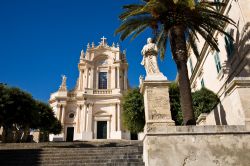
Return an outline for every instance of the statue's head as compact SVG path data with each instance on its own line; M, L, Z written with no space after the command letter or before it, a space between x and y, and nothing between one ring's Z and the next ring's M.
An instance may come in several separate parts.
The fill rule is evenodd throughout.
M147 41L148 45L150 43L154 43L153 42L152 38L148 38Z

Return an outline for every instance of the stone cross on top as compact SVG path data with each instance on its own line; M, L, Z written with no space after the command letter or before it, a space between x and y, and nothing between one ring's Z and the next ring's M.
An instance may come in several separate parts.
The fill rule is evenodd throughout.
M103 36L101 39L100 45L102 45L103 46L107 44L106 41L108 39Z

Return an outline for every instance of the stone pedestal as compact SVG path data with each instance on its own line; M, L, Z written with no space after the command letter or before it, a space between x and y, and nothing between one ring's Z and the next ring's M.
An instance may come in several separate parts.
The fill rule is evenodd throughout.
M144 132L145 136L143 142L144 149L143 154L143 158L146 166L148 166L150 162L152 156L149 155L150 148L153 146L152 143L153 140L151 140L150 134L160 134L164 132L168 126L174 126L175 124L171 117L170 107L169 94L169 86L170 82L164 79L160 80L144 80L140 86L141 88L141 93L142 93L144 97L145 117L146 125L145 123ZM157 145L160 146L162 145Z
M145 128L146 132L152 131L157 132L163 127L169 126L173 126L175 124L171 117L170 107L169 94L169 86L170 82L166 80L147 80L149 81L144 81L141 86L141 93L143 94L144 98L145 116L146 124Z

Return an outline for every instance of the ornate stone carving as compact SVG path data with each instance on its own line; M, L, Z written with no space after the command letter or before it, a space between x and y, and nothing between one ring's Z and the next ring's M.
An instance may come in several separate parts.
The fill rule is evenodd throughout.
M59 91L67 91L66 81L67 77L64 75L62 75L62 82L60 86Z

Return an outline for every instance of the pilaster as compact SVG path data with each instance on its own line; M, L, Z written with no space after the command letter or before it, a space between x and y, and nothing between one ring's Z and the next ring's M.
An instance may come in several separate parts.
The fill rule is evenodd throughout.
M81 111L81 105L77 105L76 116L76 129L77 133L80 133L80 125Z
M124 71L124 90L127 90L128 87L127 82L127 78L128 80L127 75L127 68L125 68Z
M117 103L117 130L120 131L121 129L121 114L120 103Z
M116 79L117 82L117 88L120 89L120 67L117 67L117 78L116 76L117 80Z
M90 71L89 76L90 74L89 78L90 77L89 84L90 86L88 87L93 89L93 84L94 72L94 68L92 67L91 66Z
M65 119L65 109L66 105L61 105L61 124L64 125Z
M93 105L92 103L88 105L87 118L87 130L88 132L92 132L92 126L93 114L92 116L93 112L92 114L93 109L92 111Z

